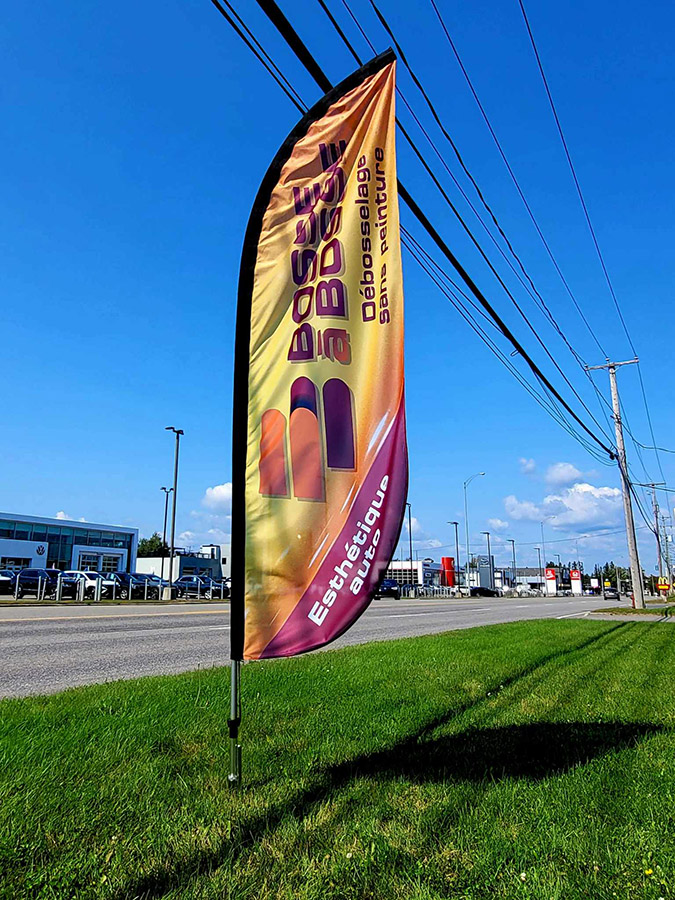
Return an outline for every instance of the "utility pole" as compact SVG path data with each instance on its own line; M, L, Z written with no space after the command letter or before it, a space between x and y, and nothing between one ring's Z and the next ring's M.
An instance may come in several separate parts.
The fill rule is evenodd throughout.
M665 550L666 576L670 587L672 590L672 575L670 559L669 542L669 536L667 530L667 522L665 516L661 516L663 527Z
M644 592L642 576L638 553L629 482L620 406L616 375L616 367L633 364L638 362L637 356L634 360L619 362L612 362L608 361L605 365L586 367L587 371L603 369L608 369L609 373L616 438L618 462L621 478L628 547L634 603L635 607L641 609L645 608Z
M657 547L657 552L659 576L659 580L661 580L663 573L663 552L661 544L661 535L659 517L659 508L656 491L657 483L648 483L652 490L653 509L655 526L655 535Z
M512 560L513 582L514 588L517 588L517 575L516 562L515 539L507 539L512 545Z

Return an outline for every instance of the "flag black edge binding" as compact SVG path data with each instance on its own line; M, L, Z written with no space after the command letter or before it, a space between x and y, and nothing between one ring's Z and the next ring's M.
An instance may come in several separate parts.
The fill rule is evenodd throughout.
M231 582L231 598L230 660L243 661L244 638L246 509L245 503L248 427L248 396L252 295L259 242L265 213L283 167L290 157L297 142L306 135L311 125L325 115L331 105L397 58L394 51L390 48L359 68L330 90L302 117L283 142L262 180L249 217L243 244L239 276L235 333L233 404L232 453Z

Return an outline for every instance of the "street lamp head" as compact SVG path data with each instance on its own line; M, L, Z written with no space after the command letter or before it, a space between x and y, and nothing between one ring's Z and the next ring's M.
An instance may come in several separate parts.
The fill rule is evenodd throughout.
M181 429L177 429L174 427L170 426L166 426L165 429L173 432L178 435L184 435L184 431Z
M456 521L449 521L446 523L454 525L457 525L460 524Z
M464 484L465 489L467 485L475 478L481 476L483 476L487 473L483 472L479 472L475 473L467 479L464 483Z

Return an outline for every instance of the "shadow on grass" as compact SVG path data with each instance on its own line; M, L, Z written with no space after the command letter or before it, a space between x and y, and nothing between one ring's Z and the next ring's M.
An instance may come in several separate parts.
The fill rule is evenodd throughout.
M613 751L633 746L643 738L662 729L650 723L538 723L482 729L468 729L451 736L431 737L435 732L469 710L480 706L487 699L483 696L450 708L424 725L416 732L391 747L318 770L313 783L285 801L270 805L262 814L242 820L232 832L232 838L216 848L173 860L173 866L161 865L144 877L128 884L115 895L115 900L131 897L149 900L186 885L194 878L215 870L226 862L232 862L281 824L287 817L304 818L334 793L358 778L377 776L385 779L406 778L413 782L466 780L479 782L509 777L539 779L562 772ZM635 625L623 623L566 649L547 654L501 681L492 691L504 690L554 661L583 651L622 632L634 630ZM246 796L246 789L242 795L242 807Z
M351 777L373 776L405 778L415 782L433 781L438 782L464 780L479 782L504 778L542 779L568 770L611 752L633 746L645 737L663 730L661 726L648 723L594 723L582 722L560 723L543 722L490 728L468 729L456 734L422 742L410 741L387 752L376 754L351 764Z

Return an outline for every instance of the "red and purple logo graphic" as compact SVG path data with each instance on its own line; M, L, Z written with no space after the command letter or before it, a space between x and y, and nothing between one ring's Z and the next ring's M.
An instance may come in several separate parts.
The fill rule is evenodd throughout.
M291 386L288 423L285 415L279 409L269 409L262 415L259 464L260 485L259 492L265 496L291 498L290 480L292 476L292 496L302 500L325 501L325 470L355 471L356 467L353 397L349 386L339 378L331 378L323 385L320 404L318 387L308 378L303 376L296 379ZM288 464L288 445L290 445L290 468Z

